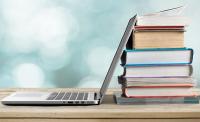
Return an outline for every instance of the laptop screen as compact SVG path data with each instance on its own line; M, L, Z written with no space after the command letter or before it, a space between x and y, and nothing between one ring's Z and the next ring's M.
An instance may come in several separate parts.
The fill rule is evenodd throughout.
M136 14L134 17L130 19L127 26L123 36L118 47L113 59L111 64L109 68L105 78L102 86L100 90L100 91L101 103L102 101L102 100L107 89L111 80L117 64L122 54L124 48L130 36L136 22Z

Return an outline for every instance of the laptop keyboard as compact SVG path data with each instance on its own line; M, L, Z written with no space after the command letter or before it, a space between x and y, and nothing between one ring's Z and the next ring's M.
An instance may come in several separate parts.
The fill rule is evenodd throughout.
M80 92L55 92L51 93L48 97L47 100L73 100L71 101L76 100L87 100L88 98L88 93Z

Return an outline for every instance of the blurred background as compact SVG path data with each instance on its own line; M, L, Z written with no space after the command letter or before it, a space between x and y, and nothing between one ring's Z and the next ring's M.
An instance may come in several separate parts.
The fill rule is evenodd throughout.
M199 37L200 21L200 13L199 0L175 0L171 1L163 0L101 0L95 0L0 0L0 88L20 87L31 88L43 88L66 87L100 87L107 71L120 40L126 27L128 20L137 13L140 15L158 11L183 5L188 5L184 14L192 20L185 34L185 45L194 49L195 52L193 65L194 69L194 76L200 81L200 41ZM118 75L122 74L122 68L118 65L111 83L110 87L119 87L116 78Z

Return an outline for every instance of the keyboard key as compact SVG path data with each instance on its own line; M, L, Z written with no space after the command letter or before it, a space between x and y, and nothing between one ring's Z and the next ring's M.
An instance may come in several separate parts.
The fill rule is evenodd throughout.
M56 100L61 100L65 94L65 92L60 92L55 99Z
M69 100L70 96L71 96L71 92L67 92L63 98L62 100Z
M77 94L79 94L75 92L73 93L72 94L70 98L70 100L76 100Z
M84 100L87 100L88 98L88 93L85 93Z
M52 100L59 94L56 92L51 93L48 97L47 100Z
M77 99L78 100L83 100L84 94L85 93L79 93Z

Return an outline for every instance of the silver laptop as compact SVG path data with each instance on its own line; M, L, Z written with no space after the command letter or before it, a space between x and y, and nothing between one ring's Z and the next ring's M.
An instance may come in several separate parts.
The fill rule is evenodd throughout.
M66 92L20 92L16 92L6 97L2 100L2 103L8 105L90 105L101 104L104 98L106 91L107 90L112 77L117 64L120 58L124 48L130 36L136 22L136 14L134 17L130 19L123 36L116 52L113 59L111 64L106 75L103 83L101 88L99 92L70 92L72 91Z

